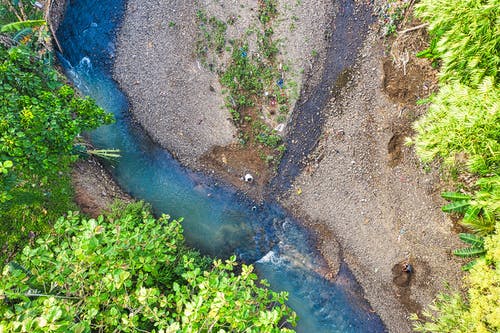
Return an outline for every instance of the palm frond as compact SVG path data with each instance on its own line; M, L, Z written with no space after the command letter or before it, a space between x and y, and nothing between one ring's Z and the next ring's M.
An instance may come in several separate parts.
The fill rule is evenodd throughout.
M46 25L46 21L44 20L28 20L24 21L20 21L9 23L4 25L0 28L0 32L4 33L15 32L28 28L40 27L41 26Z
M463 201L458 201L452 202L442 207L442 211L445 212L454 212L465 213L466 209L470 206L470 201L468 200L461 200Z
M458 192L442 192L441 195L444 199L452 201L457 201L470 200L471 198L469 195Z
M93 149L91 150L86 150L87 154L95 156L106 159L115 159L120 157L120 150L118 149Z
M466 222L472 222L477 219L479 218L479 214L481 211L481 207L473 206L471 205L466 211L464 215L463 221Z
M478 259L478 258L475 259L466 264L462 266L462 270L465 271L469 271L473 266L477 264L479 260Z
M473 219L466 219L464 218L461 222L462 225L472 230L480 236L489 234L494 231L495 227L495 219L489 214L483 212L482 216L478 216L477 218Z

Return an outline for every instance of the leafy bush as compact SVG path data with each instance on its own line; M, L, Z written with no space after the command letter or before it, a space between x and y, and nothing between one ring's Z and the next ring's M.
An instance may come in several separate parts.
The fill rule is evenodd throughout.
M71 162L76 159L73 148L75 138L83 131L93 129L112 120L111 116L107 114L90 99L77 97L73 89L63 83L62 79L53 68L46 53L35 52L30 44L10 48L0 47L0 164L9 161L13 164L8 173L0 177L0 222L2 226L0 230L0 258L9 255L23 242L48 229L48 221L54 220L69 209L74 209L69 174Z
M500 90L495 88L491 80L485 80L477 90L459 83L450 83L441 87L439 93L432 99L432 103L427 114L413 125L418 134L415 139L416 151L424 162L428 162L437 157L442 157L447 165L455 165L457 154L463 154L466 160L470 171L484 175L493 172L500 172Z
M111 115L106 113L90 99L76 96L74 90L68 86L63 84L56 71L29 49L23 46L8 49L0 48L0 160L11 159L15 165L13 171L22 177L34 175L44 176L50 173L56 173L71 160L67 158L72 152L75 137L83 131L93 129L112 120Z
M500 65L500 27L498 19L500 15L500 0L423 0L416 6L418 15L429 23L429 29L433 38L430 48L419 55L441 60L441 85L439 93L434 97L428 113L414 125L418 135L415 139L416 149L422 160L428 162L436 158L442 158L446 164L455 166L465 161L468 171L482 176L470 196L454 192L447 192L442 195L453 202L443 207L443 211L464 213L463 224L477 234L461 234L460 238L472 247L453 251L457 255L467 257L478 255L485 255L463 267L471 272L467 279L468 289L467 300L458 295L440 295L435 304L423 315L429 322L417 324L416 329L423 332L500 332L500 326L500 181L500 94L498 72Z
M124 208L120 207L114 215L87 220L76 213L71 213L57 221L54 234L38 239L36 247L26 247L17 261L5 266L0 284L0 331L33 332L64 332L117 331L180 332L225 331L267 332L290 331L282 327L294 322L296 316L284 303L287 294L268 291L265 282L258 282L251 266L238 266L233 258L225 261L215 260L211 266L206 260L184 246L181 224L165 215L157 220L151 216L150 212L139 203ZM235 269L242 271L239 275Z
M442 197L453 202L442 207L443 212L454 212L463 214L463 219L461 224L470 229L479 235L482 236L492 233L495 228L495 221L500 220L500 176L479 179L476 184L480 189L471 195L455 192L446 192L442 193Z
M498 21L500 14L500 0L462 0L458 1L442 0L423 0L415 6L418 16L429 23L429 30L432 35L439 37L435 49L442 61L441 75L444 80L457 79L468 85L477 86L486 78L491 77L498 85L500 62L500 25Z

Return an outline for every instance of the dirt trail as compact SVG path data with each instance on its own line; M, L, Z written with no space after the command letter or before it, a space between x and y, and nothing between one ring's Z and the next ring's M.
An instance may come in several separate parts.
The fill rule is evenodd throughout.
M440 209L444 201L440 198L439 177L435 172L424 173L412 149L403 145L405 137L411 134L411 124L422 109L414 106L416 98L422 98L429 94L434 76L412 56L405 70L385 58L383 43L373 31L363 47L352 79L338 98L331 99L321 140L300 177L296 181L283 203L319 232L319 246L327 258L329 244L335 241L340 244L343 256L364 289L367 299L386 324L390 332L411 332L409 313L421 311L422 306L430 303L438 291L443 291L446 281L456 288L460 286L460 263L450 252L460 246L449 219ZM404 272L405 263L411 264L413 273ZM408 45L408 52L413 55L415 50Z

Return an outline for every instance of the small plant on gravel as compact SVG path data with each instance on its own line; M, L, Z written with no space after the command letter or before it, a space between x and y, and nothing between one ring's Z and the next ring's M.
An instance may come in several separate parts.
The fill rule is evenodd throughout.
M269 24L270 23L272 19L276 17L278 13L277 6L277 0L259 0L259 11L258 13L260 22L265 25Z
M239 126L239 130L245 133L243 141L266 151L265 156L275 156L277 162L282 154L282 138L267 127L260 127L260 121L255 120L275 115L279 111L281 123L289 112L289 90L297 87L292 82L287 86L284 81L284 72L289 71L289 66L280 64L278 59L279 53L279 41L273 39L274 33L272 21L278 14L276 0L261 0L258 4L260 25L247 30L241 39L230 40L226 43L225 37L227 25L223 22L213 17L209 17L206 12L199 10L197 14L201 35L197 48L198 55L206 65L207 56L213 51L220 53L218 60L224 59L228 63L219 65L217 72L224 90L225 98L225 106L228 110L234 123ZM256 37L256 45L249 41L251 37ZM228 57L224 58L223 52L230 52ZM250 45L255 45L257 49L251 49ZM254 124L259 125L256 131Z
M404 17L407 10L410 4L410 1L404 0L389 0L384 6L379 9L379 16L382 23L382 27L384 36L389 36L395 33L400 23Z
M220 54L224 51L226 44L226 36L227 24L223 21L215 17L208 17L204 11L198 9L197 13L197 17L201 34L196 43L196 53L205 65L206 64L209 51L212 50Z

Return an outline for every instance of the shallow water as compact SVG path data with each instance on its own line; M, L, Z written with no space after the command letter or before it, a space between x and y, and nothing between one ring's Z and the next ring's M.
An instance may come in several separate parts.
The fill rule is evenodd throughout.
M183 222L187 243L207 254L224 258L235 252L241 261L254 263L260 276L268 280L274 290L285 290L289 292L289 304L299 315L298 332L383 332L384 328L379 318L371 312L369 306L360 296L360 291L347 267L343 265L336 282L332 283L316 272L326 265L314 249L313 243L308 234L288 213L275 203L257 204L229 186L217 183L214 179L185 169L168 153L153 143L139 126L134 125L129 114L127 100L110 77L110 70L114 55L113 39L124 8L123 0L81 0L69 1L65 18L57 33L64 53L60 58L68 76L83 93L94 98L99 105L115 115L116 123L89 133L94 145L100 148L120 149L122 157L117 162L107 166L122 188L135 197L151 203L157 213L167 213L174 217L185 217Z

